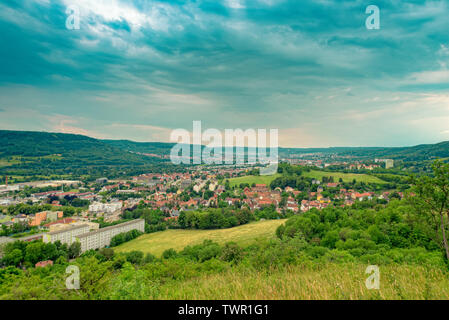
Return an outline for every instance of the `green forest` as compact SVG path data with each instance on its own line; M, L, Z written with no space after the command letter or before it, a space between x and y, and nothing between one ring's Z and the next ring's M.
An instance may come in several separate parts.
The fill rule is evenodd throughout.
M55 133L37 132L11 131L0 130L0 140L4 143L0 144L0 176L7 175L13 177L19 176L40 179L52 177L63 177L78 178L86 176L92 179L106 175L111 178L120 176L133 175L149 172L154 172L162 170L170 171L172 167L170 163L162 159L140 155L120 148L100 140L80 135Z

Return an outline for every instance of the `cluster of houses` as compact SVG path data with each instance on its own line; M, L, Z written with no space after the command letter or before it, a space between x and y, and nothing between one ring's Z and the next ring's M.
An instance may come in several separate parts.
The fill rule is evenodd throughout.
M376 198L389 200L389 193L376 194L372 192L360 193L354 190L341 188L338 182L321 183L317 180L311 181L318 186L315 192L308 192L300 191L290 187L271 189L266 184L257 184L236 190L226 189L224 181L233 177L241 176L244 172L244 168L221 168L213 169L200 169L192 172L172 173L152 173L140 175L127 180L119 181L110 181L106 178L101 178L77 192L65 192L61 190L46 191L32 194L29 198L18 200L36 203L48 203L49 197L52 205L56 207L61 206L58 201L67 197L83 199L89 201L88 209L83 211L79 217L85 221L96 220L101 217L107 222L120 220L122 211L132 208L143 202L149 207L166 212L173 218L178 217L181 211L207 207L217 207L224 202L230 206L246 207L251 210L261 209L265 207L273 207L279 212L288 211L297 212L305 212L313 208L320 210L327 207L337 200L340 206L350 206L357 201L368 200ZM34 214L24 215L18 215L7 221L3 221L4 225L8 226L18 222L27 223L31 226L41 226L45 224L54 223L63 219L63 213L56 208L51 211L45 211ZM73 221L62 223L70 225ZM331 199L329 192L323 192L332 190Z
M251 187L245 187L241 192L233 191L235 196L222 199L221 194L226 191L224 187L220 185L216 186L209 184L209 190L213 191L213 195L207 200L201 197L194 197L184 201L179 198L179 189L177 193L162 191L156 192L143 201L152 207L169 213L174 217L178 215L180 211L202 207L216 207L219 201L225 201L229 206L236 205L254 210L260 209L267 207L274 206L278 212L289 210L295 212L305 212L313 208L320 210L332 204L334 200L340 200L341 206L352 206L356 201L371 200L376 198L389 200L389 192L384 192L377 195L373 192L365 192L361 193L351 189L340 189L334 194L333 199L323 196L324 187L318 187L316 192L309 192L306 194L288 186L284 189L278 188L271 190L266 184L257 184ZM326 189L333 188L338 189L340 183L326 183ZM297 201L299 194L303 194L303 200ZM286 192L289 197L284 197ZM397 193L402 197L403 193Z
M40 226L44 222L56 221L64 216L62 211L43 211L33 214L26 215L24 214L18 214L13 217L8 221L1 223L1 225L5 225L7 227L11 226L16 223L28 224L30 226ZM1 217L7 217L2 215Z

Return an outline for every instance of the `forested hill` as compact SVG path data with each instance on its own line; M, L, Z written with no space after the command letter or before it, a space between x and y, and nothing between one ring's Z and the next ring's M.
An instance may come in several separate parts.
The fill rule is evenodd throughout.
M96 160L101 160L108 163L123 160L144 162L145 157L134 155L127 151L104 142L100 140L81 135L60 133L35 132L15 131L8 131L0 130L0 157L11 156L36 157L54 156L66 158L67 157L82 158Z
M143 143L126 140L101 140L81 135L56 133L0 130L0 169L13 166L24 168L38 161L45 168L63 168L64 165L68 167L97 166L143 166L156 163L167 162L167 159L142 155L143 154L169 155L174 143L147 142ZM437 144L420 145L411 147L387 148L383 147L375 148L345 148L311 148L307 149L289 148L280 148L279 152L282 158L293 154L316 153L347 155L364 158L390 158L411 161L429 160L435 158L449 158L449 142L442 142Z
M427 144L409 147L389 148L375 148L372 150L361 148L360 150L348 150L342 154L348 154L371 157L399 159L407 161L412 161L429 160L437 158L445 158L449 157L449 141L433 144Z
M87 174L96 176L106 174L123 172L130 173L137 173L150 170L156 166L162 165L162 159L148 157L134 153L96 139L81 135L57 133L14 131L0 130L0 175L4 174L21 176L26 175L38 175L49 176L53 174L61 175L65 174L80 175Z
M279 153L286 157L295 154L320 153L327 154L337 154L343 156L350 156L362 158L389 158L407 161L416 161L429 160L437 158L449 158L449 141L436 144L426 144L409 147L344 147L322 148L309 148L305 149L295 148L281 148Z
M70 156L76 155L83 156L83 154L110 154L116 150L96 139L81 135L57 133L38 132L12 131L0 130L0 157L11 156L38 157L53 155Z
M135 152L145 154L169 155L172 148L175 144L173 143L151 142L136 142L128 140L103 140L101 141L107 144L121 149L127 151Z
M375 158L389 158L407 161L416 161L429 160L437 158L449 158L449 141L436 144L430 144L407 147L342 147L320 148L279 148L279 155L285 159L292 155L296 155L312 153L333 154L337 154L343 156L352 156L358 158L374 159ZM117 147L123 150L140 153L164 155L169 155L171 148L175 145L172 143L146 142L135 142L127 140L101 140L109 145Z

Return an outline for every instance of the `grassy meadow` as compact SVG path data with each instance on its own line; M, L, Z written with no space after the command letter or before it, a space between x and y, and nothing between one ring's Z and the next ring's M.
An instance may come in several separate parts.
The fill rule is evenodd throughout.
M308 172L306 171L301 174L306 177L322 180L323 177L327 177L331 176L334 177L334 181L338 182L341 177L344 182L351 182L355 179L359 182L371 183L375 183L382 184L387 182L377 177L365 174L360 174L337 172L329 172L314 170ZM265 184L269 186L271 182L277 178L283 176L280 174L276 174L269 176L245 176L234 178L229 179L230 185L231 187L238 186L242 183L254 184Z
M275 229L287 220L267 220L265 221L260 221L228 229L208 230L194 230L174 229L143 235L133 240L114 248L114 252L127 252L135 250L141 251L145 253L150 253L158 257L166 250L172 248L178 251L189 245L201 244L205 240L210 240L222 244L233 241L242 246L249 245L258 239L267 239L275 237Z
M338 182L341 177L344 182L352 182L355 178L358 182L373 183L380 183L378 184L386 183L386 181L380 179L374 176L363 174L346 173L338 172L328 172L322 171L312 170L308 172L303 172L302 175L306 177L322 180L323 177L330 177L330 176L334 177L334 182Z
M46 155L48 156L34 157L30 157L16 156L5 158L0 158L0 167L2 167L14 165L22 163L30 163L43 159L47 159L55 161L56 160L60 160L63 158L59 155Z
M365 274L367 265L354 263L340 264L331 263L323 265L311 265L289 266L283 269L263 272L248 270L231 270L221 273L209 275L184 281L169 282L160 288L158 299L215 300L219 299L232 300L236 299L273 300L281 299L290 300L380 300L402 299L413 300L440 299L449 300L449 273L440 269L414 265L390 265L380 266L380 290L367 290L365 283L370 274Z
M264 176L245 176L234 178L229 179L230 185L231 187L240 185L242 183L247 183L250 185L254 184L252 183L259 184L266 184L268 187L272 181L281 176L281 174L274 174L276 175Z

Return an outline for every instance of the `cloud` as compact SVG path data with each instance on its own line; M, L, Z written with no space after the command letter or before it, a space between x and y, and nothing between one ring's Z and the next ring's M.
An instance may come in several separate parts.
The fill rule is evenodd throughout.
M236 9L242 9L246 8L243 0L226 0L226 4L229 8Z
M134 141L146 142L150 141L163 142L170 142L170 137L171 129L156 126L137 124L133 124L115 123L111 124L111 128L116 130L120 130L120 133L128 133L128 136L132 136ZM118 135L113 138L119 139Z
M449 70L440 70L436 71L426 71L418 73L412 74L411 76L411 80L419 84L432 84L449 83Z
M5 62L0 73L0 97L8 108L2 115L1 125L19 129L63 130L101 136L136 139L163 139L169 129L190 128L193 120L202 120L205 126L222 130L226 128L280 128L282 145L296 146L409 144L426 139L438 139L446 127L428 125L428 121L413 121L418 119L429 119L436 115L442 117L447 113L445 93L449 87L448 60L449 7L444 1L407 1L395 2L379 0L378 5L381 9L381 29L374 31L365 29L366 3L360 0L348 2L326 1L261 0L257 1L231 0L125 1L121 0L77 1L81 14L81 30L65 29L66 7L73 2L68 0L45 1L32 2L12 1L0 5L0 41L5 44L0 51L0 59ZM66 117L62 122L52 122L47 118L56 115ZM40 120L33 123L33 116Z
M85 129L79 127L79 120L70 117L59 115L54 115L50 116L43 116L48 120L49 124L50 131L54 132L65 133L84 135L97 138L103 138L104 135Z

